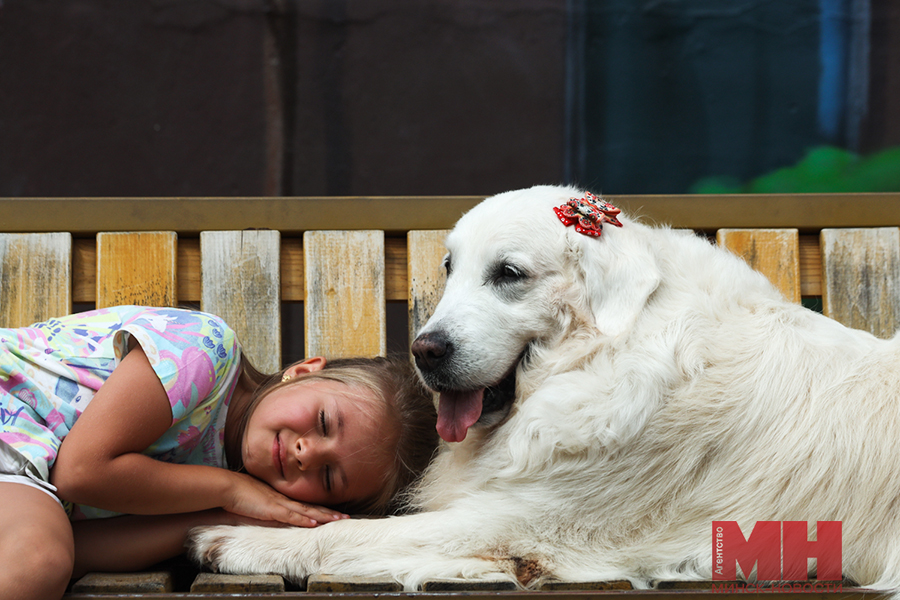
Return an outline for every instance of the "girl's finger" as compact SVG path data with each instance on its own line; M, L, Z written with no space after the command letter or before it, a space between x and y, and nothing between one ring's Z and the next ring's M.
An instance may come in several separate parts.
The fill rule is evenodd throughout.
M313 505L304 505L303 515L304 514L320 522L329 522L349 518L349 515L324 507Z

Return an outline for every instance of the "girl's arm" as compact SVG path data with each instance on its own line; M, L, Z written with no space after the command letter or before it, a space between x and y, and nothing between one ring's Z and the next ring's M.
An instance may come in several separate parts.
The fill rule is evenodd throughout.
M310 526L340 518L340 513L294 501L253 477L210 466L171 464L140 454L162 435L172 425L172 412L166 392L140 346L134 346L98 391L61 445L51 475L51 483L57 487L59 497L73 502L123 513L144 515L190 513L217 508L250 518L302 526Z
M271 525L273 524L240 517L218 508L194 513L167 515L129 515L111 518L76 521L72 523L75 543L75 564L73 579L92 571L130 571L143 569L184 552L184 544L188 533L192 527L210 525L231 525L244 524Z

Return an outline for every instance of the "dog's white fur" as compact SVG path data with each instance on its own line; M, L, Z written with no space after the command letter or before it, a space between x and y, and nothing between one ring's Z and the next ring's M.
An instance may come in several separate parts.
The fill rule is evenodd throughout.
M465 387L486 386L502 378L529 345L529 356L517 369L517 398L506 420L488 427L477 426L435 459L413 499L421 513L385 519L341 521L314 529L208 528L193 536L193 555L218 570L237 573L278 572L296 580L316 571L342 575L392 576L410 590L430 578L506 577L528 588L544 579L591 580L629 579L641 587L656 579L710 579L712 575L712 520L736 520L747 536L756 521L843 521L843 569L846 577L872 588L896 588L900 582L900 391L900 340L880 340L784 300L768 281L731 254L690 233L646 226L624 217L622 229L606 225L600 238L589 238L560 223L551 209L583 193L573 188L537 187L491 197L464 216L447 239L452 268L444 297L423 331L448 333L456 348L451 374ZM487 273L499 263L511 265L527 276L514 282L495 283Z

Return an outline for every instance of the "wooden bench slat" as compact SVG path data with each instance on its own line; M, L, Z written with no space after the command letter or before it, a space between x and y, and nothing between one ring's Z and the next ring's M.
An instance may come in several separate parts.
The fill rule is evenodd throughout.
M370 356L384 355L386 351L386 320L384 270L384 231L309 231L303 236L306 289L305 312L305 341L307 357L322 355L327 357Z
M280 233L276 231L251 230L247 231L215 231L203 232L200 237L202 282L201 291L201 309L222 317L235 331L246 355L257 368L266 373L275 373L282 367L281 340L280 267Z
M578 582L554 580L550 580L539 584L538 591L624 591L633 589L632 584L626 580L597 581L587 582Z
M724 586L741 589L746 587L745 581L712 581L708 580L694 581L686 581L665 580L653 582L656 588L662 590L710 590Z
M276 575L234 575L202 572L198 574L191 585L190 592L194 594L235 594L258 593L280 593L285 591L285 583L283 577Z
M716 236L718 244L744 259L751 267L763 274L777 287L788 300L797 303L801 302L799 232L795 229L719 229Z
M868 331L881 338L888 338L894 335L900 323L900 227L855 229L824 229L821 233L821 242L823 269L823 310L824 314L850 327Z
M307 593L350 593L373 592L402 592L402 586L394 580L385 578L335 576L327 574L315 574L308 577L306 587Z
M97 283L96 308L130 304L154 306L175 306L178 302L176 280L177 235L173 232L102 232L97 234Z
M407 237L408 326L409 330L409 340L413 340L418 332L432 314L442 294L446 277L445 271L442 265L442 258L447 253L443 243L449 230L427 230L425 231L409 231Z
M126 573L87 573L72 585L72 594L155 594L172 592L174 587L172 573L162 571L158 572Z
M514 591L518 589L516 585L513 581L501 579L493 580L483 580L437 579L423 582L421 589L422 592L489 592Z
M68 233L48 233L44 234L0 234L0 327L21 327L50 318L65 315L72 311L71 279L72 273L72 236Z

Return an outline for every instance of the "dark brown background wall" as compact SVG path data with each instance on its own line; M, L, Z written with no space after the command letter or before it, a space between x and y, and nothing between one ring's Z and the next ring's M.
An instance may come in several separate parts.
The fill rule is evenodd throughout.
M829 144L865 153L900 144L900 4L894 0L749 0L736 9L718 0L47 0L0 0L0 196L127 196L487 194L538 183L575 182L605 193L684 193L701 177L721 175L744 181L798 161L810 147ZM823 115L823 100L838 116Z

